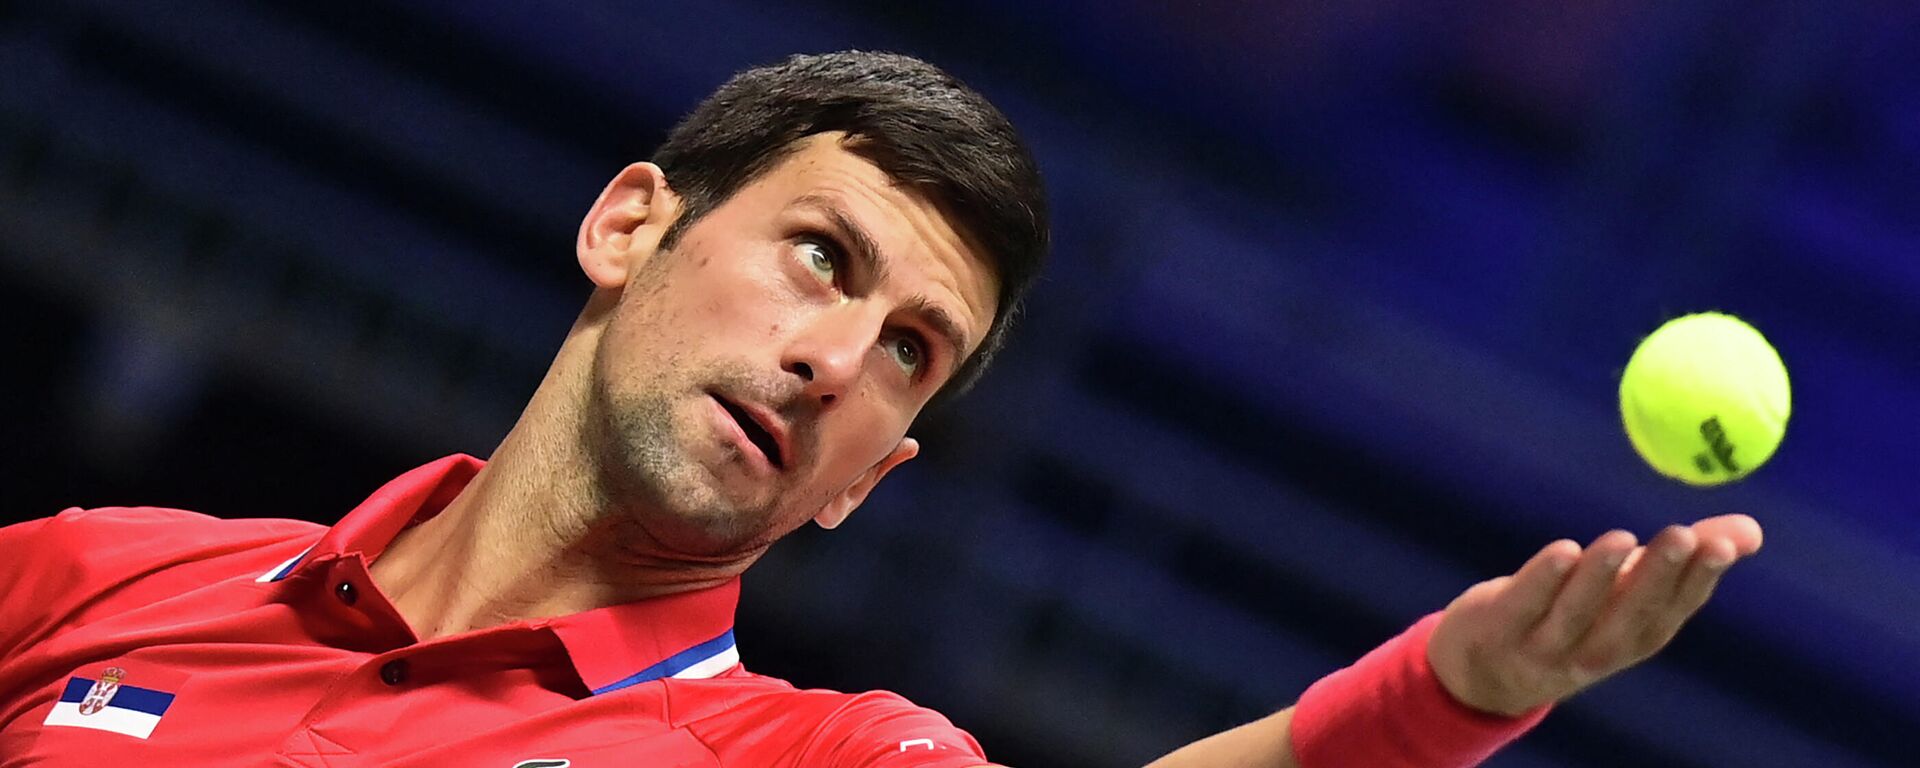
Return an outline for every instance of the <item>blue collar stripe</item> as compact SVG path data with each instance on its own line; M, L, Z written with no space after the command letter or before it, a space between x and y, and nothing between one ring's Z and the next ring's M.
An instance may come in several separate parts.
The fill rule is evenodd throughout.
M256 579L257 582L276 582L287 577L307 554L314 548L310 546L307 550L284 562Z
M673 676L683 671L733 650L736 642L731 628L720 636L687 649L625 678L592 691L596 695L617 690L641 683Z

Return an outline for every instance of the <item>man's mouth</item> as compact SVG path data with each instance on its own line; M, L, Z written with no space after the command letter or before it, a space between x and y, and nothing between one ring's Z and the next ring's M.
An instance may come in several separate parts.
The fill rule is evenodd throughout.
M748 439L766 458L775 469L783 468L784 460L777 440L769 429L758 421L749 411L738 404L722 396L714 395L714 398L720 405L734 420Z

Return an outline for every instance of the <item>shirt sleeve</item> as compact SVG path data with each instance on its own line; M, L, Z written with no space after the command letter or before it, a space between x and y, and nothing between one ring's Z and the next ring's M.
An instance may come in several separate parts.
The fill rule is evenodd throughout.
M894 693L874 692L858 695L827 718L807 748L800 765L839 768L965 768L991 765L975 739L937 712L917 706Z

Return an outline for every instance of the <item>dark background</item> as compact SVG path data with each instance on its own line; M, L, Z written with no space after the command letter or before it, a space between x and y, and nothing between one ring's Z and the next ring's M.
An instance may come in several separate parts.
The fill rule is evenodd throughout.
M406 0L367 3L0 1L0 468L0 511L18 520L76 505L144 504L330 522L395 473L454 450L486 455L529 395L588 289L569 253L575 224L603 183L734 70L797 52L868 46L925 55L974 83L1012 114L1044 163L1057 213L1057 257L1008 356L973 397L916 428L929 457L906 468L843 530L797 534L748 577L739 636L748 667L808 686L893 689L946 712L1005 763L1030 766L1134 765L1206 733L1262 715L1474 582L1510 570L1544 542L1745 510L1768 526L1768 545L1662 657L1573 700L1492 766L1912 766L1920 736L1920 542L1912 435L1920 431L1920 87L1920 14L1903 2L1206 2L972 0L688 3ZM1616 377L1638 339L1668 317L1709 308L1743 314L1772 338L1795 376L1795 417L1779 456L1751 481L1707 492L1664 482L1636 460L1617 423Z

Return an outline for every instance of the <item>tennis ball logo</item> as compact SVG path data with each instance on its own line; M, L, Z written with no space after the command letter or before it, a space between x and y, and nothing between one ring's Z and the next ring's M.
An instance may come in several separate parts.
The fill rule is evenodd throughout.
M1620 385L1620 406L1623 423L1635 450L1660 474L1694 485L1715 485L1742 478L1768 461L1784 436L1791 405L1789 378L1778 354L1759 332L1738 318L1718 313L1701 313L1673 319L1642 341L1625 368Z
M1700 425L1701 436L1706 440L1709 451L1695 456L1695 465L1701 473L1713 473L1716 460L1720 467L1730 474L1741 474L1742 470L1733 460L1734 449L1717 417L1710 417Z

